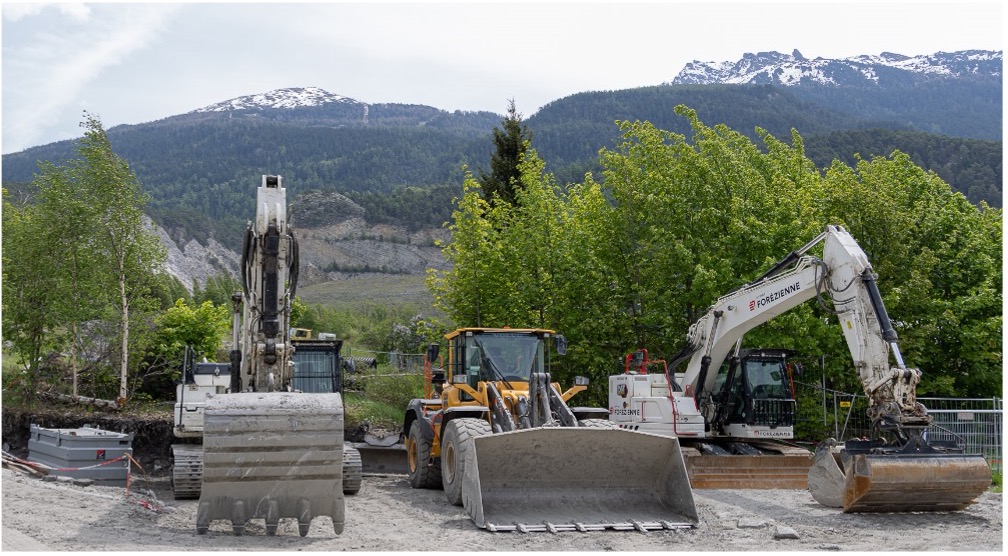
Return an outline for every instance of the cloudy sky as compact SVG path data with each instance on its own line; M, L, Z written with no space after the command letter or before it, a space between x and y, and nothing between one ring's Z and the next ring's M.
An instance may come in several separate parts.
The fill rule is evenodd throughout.
M736 61L746 52L799 50L806 57L840 58L888 51L908 55L971 49L1003 50L1005 12L999 0L944 2L705 1L593 2L442 2L202 3L14 3L2 1L2 153L9 153L59 140L79 137L83 110L97 115L106 127L152 121L236 97L288 87L314 86L368 103L390 102L424 104L447 110L487 110L503 114L510 98L526 118L553 100L584 91L615 90L670 82L689 61Z

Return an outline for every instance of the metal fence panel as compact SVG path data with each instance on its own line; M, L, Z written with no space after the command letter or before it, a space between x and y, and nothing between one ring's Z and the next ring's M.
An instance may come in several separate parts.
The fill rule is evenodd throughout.
M932 416L933 424L925 433L929 439L955 442L968 454L983 454L994 472L1002 472L1003 435L1003 399L997 398L918 398ZM841 441L857 438L869 438L873 436L872 424L867 415L867 398L863 395L825 389L818 385L796 382L797 398L799 402L799 415L796 425L796 435L798 439L816 443L827 437L834 437Z

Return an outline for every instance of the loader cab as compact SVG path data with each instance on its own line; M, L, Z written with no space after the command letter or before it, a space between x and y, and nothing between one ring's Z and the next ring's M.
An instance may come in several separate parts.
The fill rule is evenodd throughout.
M468 328L455 331L446 336L449 349L449 357L447 382L451 385L464 384L478 390L480 381L505 381L512 384L527 383L533 373L548 372L547 350L546 341L556 335L553 331L537 329L500 329ZM463 391L457 391L460 401L473 401L472 396Z
M763 437L792 438L796 406L791 377L787 368L787 358L793 355L793 351L780 349L753 349L740 351L738 357L732 357L722 365L716 380L714 390L719 401L716 405L718 409L713 421L714 428L721 431L732 430L731 437Z

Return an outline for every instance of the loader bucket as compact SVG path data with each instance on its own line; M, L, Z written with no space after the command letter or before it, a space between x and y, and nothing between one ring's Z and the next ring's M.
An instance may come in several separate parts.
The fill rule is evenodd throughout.
M313 517L330 516L337 535L343 531L345 521L344 490L342 479L343 453L343 408L340 394L270 393L237 393L208 397L204 415L203 482L197 513L197 534L206 533L212 520L230 519L235 534L243 534L247 520L260 518L265 520L266 534L274 535L280 518L297 518L300 536L306 536Z
M474 449L468 450L462 486L463 505L477 526L493 531L588 531L609 529L642 531L696 526L699 520L678 439L625 430L569 427L547 427L474 437Z
M932 511L956 511L964 509L991 486L991 469L982 455L938 454L853 454L831 451L821 455L818 451L809 476L809 488L816 500L824 505L843 508L844 513Z

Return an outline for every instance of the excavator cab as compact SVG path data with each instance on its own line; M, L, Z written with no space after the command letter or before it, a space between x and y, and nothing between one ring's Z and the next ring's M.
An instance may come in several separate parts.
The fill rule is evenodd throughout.
M715 382L716 412L711 424L721 433L734 438L767 438L792 439L796 405L792 379L787 361L792 352L780 349L759 349L755 350L742 350L723 364Z

